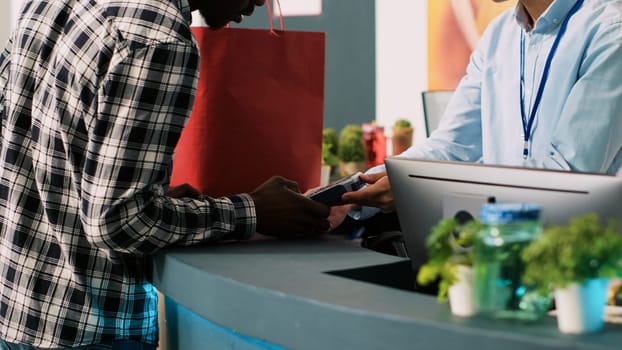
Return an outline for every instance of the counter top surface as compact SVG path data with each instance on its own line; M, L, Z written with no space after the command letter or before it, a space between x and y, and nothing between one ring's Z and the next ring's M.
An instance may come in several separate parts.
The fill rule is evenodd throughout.
M363 249L355 242L329 237L319 239L287 241L264 239L166 250L154 256L154 285L168 297L202 317L243 334L293 349L394 349L409 348L452 349L466 344L475 349L578 349L619 349L622 342L622 325L608 323L603 332L579 336L563 335L558 332L554 318L548 317L535 323L519 323L486 319L481 317L461 318L450 314L448 305L436 303L436 297L409 290L412 277L408 260Z

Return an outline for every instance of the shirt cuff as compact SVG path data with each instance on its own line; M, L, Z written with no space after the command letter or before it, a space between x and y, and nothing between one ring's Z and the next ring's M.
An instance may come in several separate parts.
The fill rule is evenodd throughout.
M235 217L234 220L235 228L233 234L234 238L239 239L250 239L256 231L257 227L257 217L254 202L249 194L239 194L241 195L227 196L233 204Z

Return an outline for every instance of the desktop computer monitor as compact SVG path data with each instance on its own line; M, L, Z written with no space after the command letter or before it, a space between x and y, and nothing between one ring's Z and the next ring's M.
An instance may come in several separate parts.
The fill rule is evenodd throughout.
M596 212L604 223L609 219L616 219L622 225L622 178L611 175L501 166L484 165L475 163L420 160L392 157L384 160L389 178L406 247L415 273L427 260L425 241L431 227L444 218L454 217L461 219L472 217L479 218L479 208L483 203L498 202L526 202L537 203L543 206L542 217L544 226L555 224L566 224L572 217L590 212Z

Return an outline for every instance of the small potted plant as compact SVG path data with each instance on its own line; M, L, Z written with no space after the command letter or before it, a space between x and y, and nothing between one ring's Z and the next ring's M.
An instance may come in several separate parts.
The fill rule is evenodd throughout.
M477 220L471 220L461 225L455 217L442 220L434 226L426 240L426 245L428 253L428 262L421 267L417 275L417 282L422 285L426 285L439 281L437 298L440 303L448 300L452 313L459 316L470 316L475 314L473 276L472 266L473 262L472 249L477 233L484 226Z
M407 149L412 145L413 133L414 129L412 128L411 124L408 120L404 119L398 119L395 123L392 130L392 138L393 154L397 155L401 153Z
M341 131L339 137L338 155L340 160L340 176L346 176L351 175L363 170L364 170L366 159L366 155L361 125L351 124L345 126Z
M543 292L554 292L558 327L562 333L585 333L599 331L603 326L609 279L622 276L622 236L620 236L616 222L611 221L605 226L601 225L596 214L591 213L574 218L566 226L554 226L545 228L541 237L531 243L521 254L526 266L523 278L525 283L537 287Z
M339 164L339 159L337 155L338 145L338 138L337 134L335 130L331 128L326 128L323 130L322 147L322 162L321 185L326 185L330 182L330 178L333 168Z

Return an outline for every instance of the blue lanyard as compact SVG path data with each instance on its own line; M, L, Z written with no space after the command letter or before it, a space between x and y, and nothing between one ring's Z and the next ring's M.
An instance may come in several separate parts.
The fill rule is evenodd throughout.
M542 97L544 88L548 77L552 60L558 47L560 41L566 30L570 18L576 13L585 0L578 0L572 8L562 23L546 60L541 79L533 106L528 120L527 121L525 110L524 81L524 54L525 56L524 49L524 30L521 30L520 45L520 104L522 124L524 135L524 141L523 158L527 159L529 153L528 152L529 139L534 120Z

